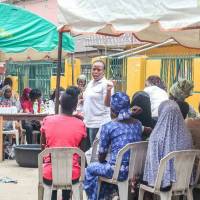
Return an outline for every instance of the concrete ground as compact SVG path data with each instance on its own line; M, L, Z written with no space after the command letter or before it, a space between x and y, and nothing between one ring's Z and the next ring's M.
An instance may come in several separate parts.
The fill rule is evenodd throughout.
M7 177L17 181L18 183L17 184L11 183L1 183L0 181L0 200L37 200L38 196L38 187L37 189L38 181L38 169L36 168L27 168L19 167L15 160L6 160L2 162L0 162L0 179L4 177ZM86 195L84 192L84 200L87 200ZM61 196L61 194L59 191L58 195Z
M38 172L37 168L23 168L18 166L15 160L6 160L0 163L0 178L5 177L9 177L9 178L17 180L18 182L17 184L11 183L1 183L0 181L0 200L37 200L37 190L38 176Z

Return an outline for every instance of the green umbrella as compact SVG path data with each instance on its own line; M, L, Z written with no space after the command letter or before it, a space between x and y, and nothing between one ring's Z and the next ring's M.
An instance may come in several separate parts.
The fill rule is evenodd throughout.
M7 53L20 53L25 51L29 49L33 49L39 52L50 52L58 48L58 33L57 28L54 24L39 16L24 9L8 4L0 3L0 51ZM62 47L64 51L73 52L74 50L74 41L72 37L68 34L63 35Z

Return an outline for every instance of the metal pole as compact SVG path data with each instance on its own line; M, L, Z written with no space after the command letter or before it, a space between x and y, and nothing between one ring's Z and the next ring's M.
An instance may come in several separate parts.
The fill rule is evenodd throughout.
M60 32L59 33L59 39L58 50L58 54L57 69L57 74L56 89L56 100L55 109L55 113L58 114L59 110L59 98L60 82L60 78L62 63L62 34L64 33Z
M122 56L118 57L119 59L127 57L132 56L145 51L148 50L158 47L162 46L168 43L174 42L174 40L172 39L170 39L166 41L161 43L157 44L154 45L141 50L136 51L128 54L126 54Z
M71 55L71 59L72 73L72 85L74 85L74 53L72 53Z
M148 46L153 45L150 43L148 43L134 48L132 48L128 50L121 52L109 55L109 57L113 57L118 56L122 54L124 54L137 50L141 49Z

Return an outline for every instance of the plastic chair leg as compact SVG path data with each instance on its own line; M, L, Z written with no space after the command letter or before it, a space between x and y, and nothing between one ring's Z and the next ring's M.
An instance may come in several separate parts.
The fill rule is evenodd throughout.
M123 181L125 182L118 182L118 187L120 200L127 200L128 198L128 181Z
M42 185L38 185L38 200L43 200L44 193L44 189Z
M169 192L161 192L160 195L160 199L163 200L171 200L172 199L172 195L171 191Z
M17 131L15 135L16 139L16 145L19 145L19 132Z
M98 200L99 196L99 195L101 187L101 179L100 181L99 179L98 184L97 197Z
M187 200L193 200L193 196L192 189L189 189L187 192Z
M144 192L145 192L141 187L139 190L139 196L138 200L143 200L144 198Z
M81 184L79 183L75 184L72 186L72 196L74 200L83 200L83 189Z

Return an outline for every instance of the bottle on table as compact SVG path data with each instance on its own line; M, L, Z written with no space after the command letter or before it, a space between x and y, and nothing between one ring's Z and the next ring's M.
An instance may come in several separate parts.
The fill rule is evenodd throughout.
M35 101L33 104L33 110L34 114L37 114L38 112L38 101Z

